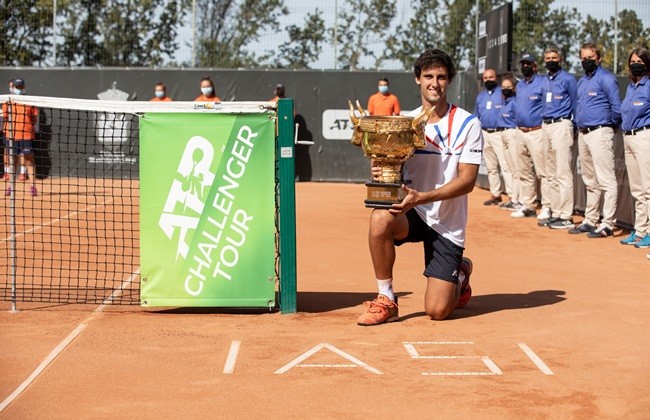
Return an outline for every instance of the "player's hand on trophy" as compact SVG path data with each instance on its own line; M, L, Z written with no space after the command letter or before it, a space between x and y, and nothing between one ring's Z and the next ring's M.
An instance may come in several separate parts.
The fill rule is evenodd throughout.
M391 213L395 214L399 214L404 213L418 205L421 195L417 190L410 188L404 184L400 187L406 195L401 202L393 204L389 211Z
M372 179L375 181L379 181L381 177L382 173L382 169L379 162L375 160L371 160L371 171Z

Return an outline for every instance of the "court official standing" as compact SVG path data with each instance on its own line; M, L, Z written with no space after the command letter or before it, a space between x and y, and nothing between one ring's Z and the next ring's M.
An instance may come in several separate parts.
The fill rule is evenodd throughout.
M520 199L519 175L517 167L518 153L517 139L519 134L517 128L515 114L516 113L515 104L516 85L517 81L511 74L503 76L501 84L501 91L503 99L503 104L500 110L497 125L504 130L500 132L504 150L504 154L506 161L511 173L511 186L510 201L499 207L503 209L513 211L523 209Z
M537 217L542 220L546 220L550 217L548 197L548 185L546 181L546 159L542 141L542 122L543 78L537 72L537 64L536 59L531 53L524 53L520 59L520 70L524 78L517 83L516 88L517 94L515 98L515 120L519 131L518 144L517 168L520 182L520 200L523 205L521 209L512 213L511 216L515 218L534 217L536 213L536 176L541 182L541 192L542 210Z
M620 125L621 119L620 109L621 105L617 81L613 74L601 67L601 49L593 43L586 43L581 46L580 52L581 64L586 74L578 81L575 121L578 128L578 143L581 166L581 175L586 188L585 219L581 224L569 230L570 234L586 233L589 238L599 238L613 236L618 189L615 171L613 143L614 137L614 129ZM598 224L601 197L603 201L602 222Z
M574 197L573 191L572 150L574 142L574 128L572 119L575 112L575 101L577 90L577 83L574 76L563 70L561 66L564 59L562 53L557 46L548 46L544 53L545 66L548 72L545 78L543 107L542 112L543 123L542 128L543 143L546 150L546 165L549 188L551 217L548 222L548 227L555 229L569 229L574 227L572 220Z
M488 180L491 196L483 205L497 205L502 202L501 195L505 188L506 193L511 197L511 172L506 161L501 134L504 128L498 126L499 115L503 102L501 89L498 85L496 72L492 69L487 69L483 72L482 81L485 89L479 93L476 99L475 112L481 123L484 142L483 155L488 173ZM501 181L501 173L503 174L504 186Z
M631 53L628 59L630 83L621 107L622 121L621 127L624 133L625 155L625 160L631 193L635 200L635 217L634 230L629 237L621 240L622 244L633 245L638 248L650 248L650 78L650 50L643 48L635 48Z

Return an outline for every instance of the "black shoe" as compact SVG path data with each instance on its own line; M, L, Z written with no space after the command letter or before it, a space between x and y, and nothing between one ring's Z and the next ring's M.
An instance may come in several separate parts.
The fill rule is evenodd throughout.
M548 227L552 229L570 229L575 226L574 225L572 221L568 219L556 219L556 220L550 223L549 223Z
M613 236L613 230L606 226L602 226L597 229L592 230L594 231L589 232L587 236L590 238L600 238Z
M581 223L581 224L571 229L569 229L568 233L571 234L590 233L595 230L595 227L591 225L588 223Z
M502 201L501 197L497 196L492 196L491 198L483 203L485 206L496 205L497 205L502 202Z
M541 227L547 227L552 223L558 219L553 217L549 217L551 218L543 219L539 220L537 224Z

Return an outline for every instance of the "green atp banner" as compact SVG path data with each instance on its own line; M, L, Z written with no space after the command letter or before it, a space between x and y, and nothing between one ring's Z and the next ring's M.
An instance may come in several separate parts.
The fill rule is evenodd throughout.
M148 306L270 307L275 305L275 122L268 114L146 113L140 120L140 240L141 262L141 305Z

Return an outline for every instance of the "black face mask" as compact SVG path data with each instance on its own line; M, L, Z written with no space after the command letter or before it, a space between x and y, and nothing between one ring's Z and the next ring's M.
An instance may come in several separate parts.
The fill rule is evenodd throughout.
M557 61L549 61L545 63L545 67L551 72L554 73L558 71L561 67L559 62Z
M506 88L502 88L502 93L505 98L509 98L514 96L515 93L513 89Z
M646 68L644 64L642 63L634 63L629 65L630 71L634 76L638 77L643 76L646 72Z
M588 73L591 73L596 70L597 66L596 60L592 59L585 59L581 61L582 68Z
M532 66L521 66L521 71L524 77L530 77L534 72Z
M495 89L497 85L496 81L490 80L484 82L484 85L487 90L491 91Z

